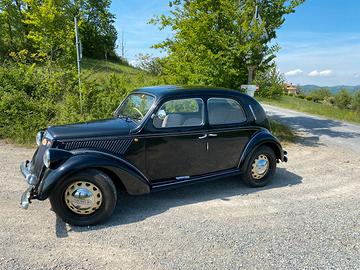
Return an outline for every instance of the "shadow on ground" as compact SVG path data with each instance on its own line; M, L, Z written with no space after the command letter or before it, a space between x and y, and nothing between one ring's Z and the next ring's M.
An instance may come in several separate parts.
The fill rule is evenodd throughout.
M155 216L165 212L169 209L175 207L209 201L214 199L229 200L230 197L237 196L244 196L253 193L265 190L295 185L302 183L302 177L286 170L282 168L278 168L275 176L271 183L265 187L261 188L250 188L244 185L238 177L231 177L208 182L191 185L180 188L163 191L140 196L131 196L123 193L119 193L118 203L112 217L104 224L96 226L84 227L71 226L69 230L79 232L97 230L113 226L135 223L144 220L149 217ZM56 236L60 238L67 237L68 230L65 223L61 219L57 217L56 224Z
M337 139L340 138L344 139L353 138L360 138L360 131L358 132L347 131L345 124L343 122L334 120L326 119L320 119L311 117L301 116L288 116L276 114L276 115L269 114L271 118L279 122L289 126L293 128L297 133L300 139L296 142L308 146L318 146L323 144L318 141L321 136L326 136Z

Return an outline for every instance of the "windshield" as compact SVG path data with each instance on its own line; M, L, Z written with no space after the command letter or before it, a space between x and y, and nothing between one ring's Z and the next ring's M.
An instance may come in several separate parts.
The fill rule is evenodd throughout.
M140 123L149 110L153 104L155 99L154 97L146 94L130 94L125 100L122 104L117 113L118 117L125 117L130 119L137 123Z

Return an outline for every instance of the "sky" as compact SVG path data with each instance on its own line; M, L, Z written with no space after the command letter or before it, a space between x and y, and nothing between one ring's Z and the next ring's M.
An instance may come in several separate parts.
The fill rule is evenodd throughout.
M276 60L278 67L289 83L305 85L306 84L313 84L321 86L348 85L360 85L360 0L306 0L304 4L297 8L295 13L286 16L284 25L278 30L275 43L279 44L281 49L277 54ZM118 45L124 32L125 48L125 56L130 62L134 62L137 54L151 54L155 56L164 55L164 53L151 48L150 46L172 36L169 28L161 32L157 27L147 23L153 16L169 12L168 0L113 0L111 10L116 16L115 26L118 32Z

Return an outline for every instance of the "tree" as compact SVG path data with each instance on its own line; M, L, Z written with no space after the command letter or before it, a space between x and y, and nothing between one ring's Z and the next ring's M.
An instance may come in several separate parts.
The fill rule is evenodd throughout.
M86 0L82 2L82 17L83 19L80 24L80 30L84 56L101 59L116 58L115 48L116 49L117 32L114 25L115 16L109 11L111 0L104 0L100 1L96 0Z
M139 68L148 72L154 75L161 75L162 71L161 59L158 57L154 57L148 54L139 54L137 57L138 66Z
M351 108L356 111L360 112L360 90L358 90L353 94Z
M285 80L283 76L279 71L276 65L274 64L266 71L258 72L255 82L259 87L259 90L256 92L257 96L269 98L276 98L282 96L286 88L285 87Z
M43 56L46 60L53 61L60 58L65 59L66 61L74 55L74 35L73 14L68 11L72 9L67 0L25 0L25 2L29 7L26 13L24 23L29 26L29 30L27 37L31 42L38 55Z
M331 96L332 98L332 94L329 89L325 88L320 88L322 89L313 90L309 93L313 98L313 99L315 102L324 101L328 100Z
M259 5L263 19L261 25L254 23L255 1L251 0L194 0L190 1L180 0L174 0L169 3L172 9L170 15L160 15L149 22L159 25L160 30L170 26L174 33L173 37L153 46L168 52L168 56L164 60L164 73L176 76L179 83L202 84L238 88L247 81L248 67L252 66L257 70L263 71L267 69L274 58L274 54L278 49L278 45L268 45L276 36L276 31L284 22L284 15L294 12L294 8L304 1L296 0L289 1L285 0L261 1ZM264 35L266 29L267 35Z
M8 57L10 52L15 51L19 51L25 48L27 41L26 37L27 35L26 26L23 22L26 10L26 6L23 0L2 0L0 3L0 57Z
M335 104L340 108L349 108L350 105L352 100L350 93L345 89L341 89L335 96Z

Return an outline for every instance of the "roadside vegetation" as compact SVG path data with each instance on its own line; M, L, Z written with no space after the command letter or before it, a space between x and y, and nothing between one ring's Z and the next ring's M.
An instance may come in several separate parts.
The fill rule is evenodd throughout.
M281 107L299 111L316 115L334 119L357 123L360 123L360 90L354 92L352 95L345 89L341 90L335 95L325 89L320 89L322 90L311 91L308 95L300 94L296 96L290 95L283 95L276 98L256 97L260 102Z

